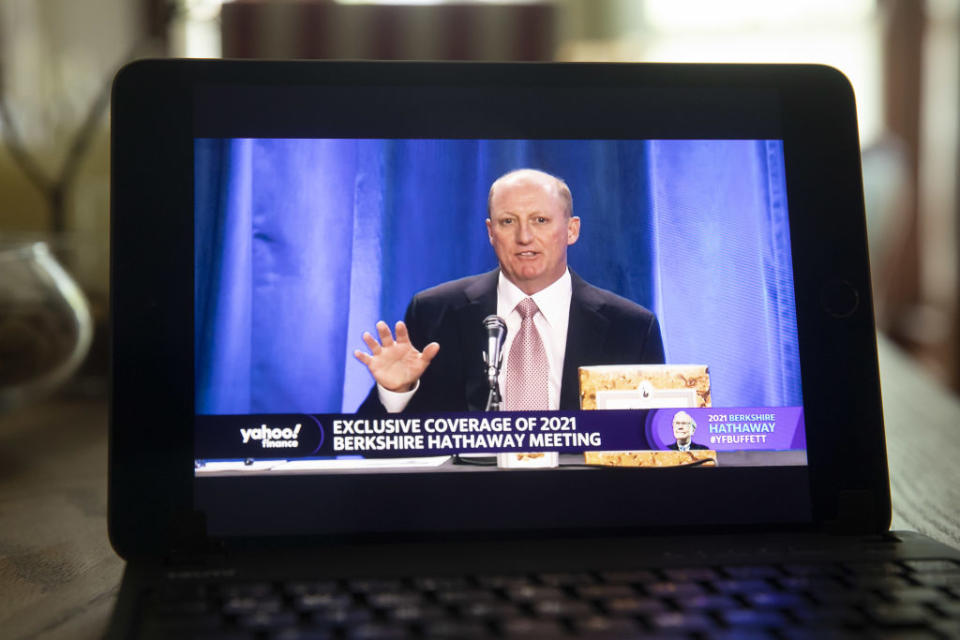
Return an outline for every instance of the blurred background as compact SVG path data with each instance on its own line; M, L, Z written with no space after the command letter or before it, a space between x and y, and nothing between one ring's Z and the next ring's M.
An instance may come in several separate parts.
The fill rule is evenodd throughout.
M87 296L93 328L92 345L72 388L91 395L104 392L108 357L105 339L108 294L109 162L109 86L119 66L138 57L220 57L734 62L811 62L836 66L852 81L857 97L878 327L953 391L960 391L960 294L958 165L960 60L960 6L953 0L796 0L788 3L756 0L562 0L422 2L303 0L2 0L0 14L0 241L44 240ZM5 357L4 327L0 316L0 361Z

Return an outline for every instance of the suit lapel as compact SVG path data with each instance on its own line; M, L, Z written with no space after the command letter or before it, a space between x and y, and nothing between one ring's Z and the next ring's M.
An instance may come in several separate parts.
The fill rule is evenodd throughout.
M485 337L482 325L483 319L489 315L497 313L497 286L499 271L496 269L481 276L464 290L468 303L458 311L459 332L462 340L465 373L466 395L469 410L484 410L488 391L481 355L486 348Z
M560 394L560 408L564 410L579 410L579 387L578 366L593 364L593 360L600 357L600 347L604 342L608 321L600 312L602 302L594 296L590 286L571 270L572 290L568 329ZM496 269L483 275L465 289L466 304L457 311L459 331L462 342L465 371L466 397L470 410L484 410L488 391L481 358L481 354L486 348L482 322L486 316L497 313L497 284L500 270Z
M593 364L591 360L599 356L600 347L604 342L608 321L600 312L601 303L592 293L590 286L571 270L572 294L560 394L560 410L575 410L580 408L578 367Z

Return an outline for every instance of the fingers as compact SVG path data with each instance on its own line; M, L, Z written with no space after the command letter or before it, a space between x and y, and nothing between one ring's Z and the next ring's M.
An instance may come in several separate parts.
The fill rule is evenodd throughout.
M395 326L396 338L397 343L410 343L409 334L405 325L403 321L398 321Z
M440 345L436 342L432 342L426 346L423 350L421 354L421 360L423 361L425 366L429 364L432 359L436 356L440 349Z
M385 348L392 346L394 342L389 326L382 320L377 323L376 327L382 346Z
M404 322L400 321L395 324L396 342L387 324L380 320L376 325L377 333L380 339L379 341L368 332L364 332L362 339L370 351L370 355L358 350L354 352L354 356L363 363L369 365L373 358L380 355L383 351L397 344L411 346L409 334ZM419 354L425 365L430 362L439 350L439 343L433 342L426 346L424 350Z
M380 343L375 339L374 339L369 332L364 332L362 338L364 342L368 347L373 355L378 355L382 350Z

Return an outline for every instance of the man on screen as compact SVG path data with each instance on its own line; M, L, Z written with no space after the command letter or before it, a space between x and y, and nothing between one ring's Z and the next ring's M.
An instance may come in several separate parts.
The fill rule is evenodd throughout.
M573 215L571 191L562 180L538 170L521 169L505 174L490 185L486 229L500 266L493 271L442 284L415 295L394 335L384 321L377 322L378 339L367 333L362 336L370 352L354 351L355 357L366 365L377 383L357 412L374 413L408 411L479 411L485 408L488 390L481 354L486 348L483 318L496 313L508 324L500 380L504 410L579 409L578 366L605 364L664 363L664 355L659 325L653 313L638 304L587 283L567 268L567 248L578 240L581 220Z
M707 449L707 447L696 443L692 441L692 437L695 432L697 426L695 421L690 414L684 411L679 411L673 416L672 426L674 437L676 441L672 444L668 445L669 449L680 451L701 450Z

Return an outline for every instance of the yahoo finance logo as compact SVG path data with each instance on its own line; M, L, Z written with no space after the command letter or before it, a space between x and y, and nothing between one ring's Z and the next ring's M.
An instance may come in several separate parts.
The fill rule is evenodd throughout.
M244 445L254 441L260 441L262 448L295 448L299 447L299 436L302 425L298 423L291 427L280 427L272 428L266 424L262 424L260 427L252 428L241 428L240 433Z

